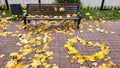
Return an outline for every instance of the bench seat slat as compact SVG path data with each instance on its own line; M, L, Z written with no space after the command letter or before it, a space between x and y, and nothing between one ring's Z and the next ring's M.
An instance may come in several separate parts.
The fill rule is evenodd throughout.
M26 18L26 20L78 20L79 18L78 17L74 17L66 18L68 17L64 18L46 18L34 17L28 17L30 18Z

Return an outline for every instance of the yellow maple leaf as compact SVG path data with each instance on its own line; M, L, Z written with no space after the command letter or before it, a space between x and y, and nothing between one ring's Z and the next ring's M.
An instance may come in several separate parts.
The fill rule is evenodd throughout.
M46 64L48 63L44 64L44 68L51 68L51 64Z
M108 49L102 49L101 52L106 55L107 54L111 51L107 48Z
M104 63L103 62L101 66L98 67L101 68L108 68L106 64Z
M66 58L69 58L71 56L67 55L66 54Z
M71 63L74 63L74 60L70 60Z
M24 58L25 56L23 54L19 54L18 56L17 54L17 60L20 60Z
M60 7L59 10L60 11L65 11L65 8L64 7Z
M72 16L70 14L66 14L67 18L70 18Z
M92 31L91 32L95 29L90 27L89 26L88 31Z
M58 18L58 16L54 16L54 18Z
M75 17L79 15L75 14L71 15L74 16L75 16Z
M6 12L3 12L2 15L6 15Z
M82 33L85 31L81 30L79 31Z
M95 56L93 55L89 56L85 56L85 60L86 60L89 61L87 60L94 61L95 61Z
M50 60L53 60L53 57L51 56L47 58Z
M31 48L27 49L26 49L23 51L27 54L33 52L33 49Z
M43 43L46 43L48 39L48 33L43 34L45 35L43 39Z
M18 35L16 34L12 34L13 35L10 35L14 37Z
M97 66L98 65L97 62L93 62L92 65Z
M27 39L23 39L22 38L21 43L26 43L24 44L28 43L28 40Z
M30 44L35 43L36 39L35 38L31 38L29 41Z
M36 60L37 61L33 61L30 65L34 68L37 68L40 64L41 66L41 62Z
M94 21L94 22L97 27L101 25L100 24L98 21Z
M44 18L49 18L49 16L44 16Z
M53 64L53 67L51 68L60 68L56 65L58 64Z
M84 14L89 15L91 14L88 12Z
M24 62L19 62L21 63L17 64L15 68L27 68L29 67L25 65Z
M33 33L32 31L31 31L27 33L27 37L31 37Z
M69 51L68 50L68 54L73 55L75 55L79 52L73 47L68 47Z
M117 32L113 32L112 30L111 34L115 34Z
M11 52L10 55L11 57L16 56L19 54L16 52Z
M44 51L45 49L45 51L49 49L49 47L48 43L45 43L43 49Z
M58 12L56 11L58 11L56 6L55 8L54 6L54 11Z
M117 68L117 65L110 60L109 61L107 65L108 67L112 67Z
M46 55L48 56L52 56L53 54L53 52L46 51Z
M81 40L81 43L84 45L88 44L87 43L87 41L83 40Z
M63 18L63 16L59 16L59 18Z
M1 56L0 54L0 58L2 58L6 55L4 54L2 54Z
M15 68L17 64L17 60L11 60L7 62L6 67L7 68Z
M85 61L85 59L81 58L79 58L78 61L78 63L83 64Z
M93 20L91 19L95 18L93 16L89 16L89 19Z
M101 52L97 53L96 52L96 57L101 60L102 59L104 59L104 54Z
M47 61L46 60L48 57L47 56L43 56L41 59L42 64L43 63Z

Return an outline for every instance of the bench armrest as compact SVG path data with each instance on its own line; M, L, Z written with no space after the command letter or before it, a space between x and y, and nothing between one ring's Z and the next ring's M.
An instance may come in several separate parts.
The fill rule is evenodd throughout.
M78 11L78 16L81 20L82 17L82 13L81 15Z
M28 14L26 13L24 14L23 14L22 18L25 19Z

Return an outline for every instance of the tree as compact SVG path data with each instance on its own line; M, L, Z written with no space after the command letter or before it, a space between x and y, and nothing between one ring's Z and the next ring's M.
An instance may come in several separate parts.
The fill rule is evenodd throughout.
M8 11L9 9L9 7L8 0L5 0L6 8Z
M103 10L104 2L106 0L102 0L102 1L101 5L100 10Z

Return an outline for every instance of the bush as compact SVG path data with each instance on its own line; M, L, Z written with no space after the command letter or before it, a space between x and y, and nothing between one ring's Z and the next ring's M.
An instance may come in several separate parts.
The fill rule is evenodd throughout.
M79 3L81 1L79 0L56 0L56 2L61 3Z
M0 4L0 9L5 9L5 5L4 4Z
M82 4L80 0L54 0L58 3L77 3L81 8L82 6Z

